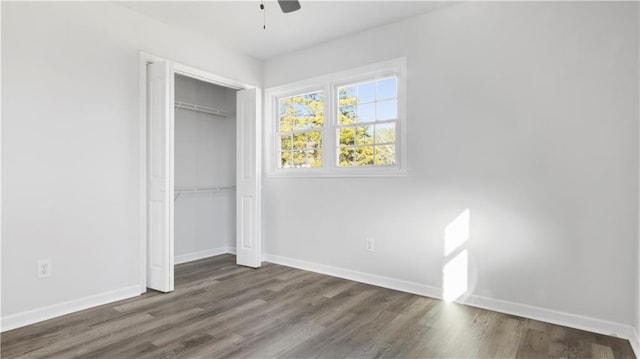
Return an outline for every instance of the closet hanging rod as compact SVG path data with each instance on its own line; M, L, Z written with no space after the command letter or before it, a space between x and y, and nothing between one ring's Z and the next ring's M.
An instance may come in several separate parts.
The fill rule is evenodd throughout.
M174 192L174 200L178 200L177 199L181 193L193 193L214 192L221 192L232 191L236 190L236 186L212 186L204 187L192 186L190 187L175 187Z
M189 187L175 187L174 191L187 192L207 192L214 191L235 190L237 186L191 186Z
M188 103L179 101L175 101L175 107L177 108L194 111L204 113L210 114L215 116L224 117L230 117L235 114L217 109Z

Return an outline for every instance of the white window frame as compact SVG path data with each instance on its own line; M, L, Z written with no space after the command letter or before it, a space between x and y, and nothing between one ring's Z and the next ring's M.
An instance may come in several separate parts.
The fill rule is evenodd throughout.
M270 88L265 90L265 132L265 169L267 177L388 177L407 176L407 148L406 144L407 100L406 57L402 57L353 69ZM337 88L344 85L374 80L397 75L398 105L398 117L396 129L396 164L392 166L365 166L341 167L336 163L337 153L337 137L335 133L338 125L337 106ZM324 124L322 149L323 153L323 166L315 168L279 168L279 142L276 137L278 132L278 100L284 98L320 90L323 91L325 120Z
M306 91L299 91L286 95L280 95L275 98L275 105L274 132L271 136L274 142L274 150L277 151L273 154L275 167L279 170L288 171L297 171L309 169L309 168L278 168L278 164L280 160L278 153L280 153L280 142L275 139L283 132L278 128L280 119L279 113L279 99L286 99L294 96L318 92L322 92L323 100L325 103L323 110L324 112L326 109L326 94L324 87L320 87L318 88L312 88ZM301 132L322 132L322 144L321 149L323 152L323 166L325 162L324 152L325 144L327 137L326 128L327 130L326 121L326 112L324 118L325 122L322 128L313 128L302 130L293 130L292 133ZM321 167L310 168L309 170L316 170Z

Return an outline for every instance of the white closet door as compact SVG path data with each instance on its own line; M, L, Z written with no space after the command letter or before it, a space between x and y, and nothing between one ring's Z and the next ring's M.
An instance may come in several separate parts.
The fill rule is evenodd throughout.
M148 75L148 149L147 179L148 191L147 214L148 218L147 287L164 292L174 291L174 209L173 205L174 187L174 111L173 107L174 91L174 75L172 65L166 62L160 62L147 65Z
M261 94L259 89L250 89L237 92L237 218L237 241L236 245L237 257L237 264L256 268L261 266L261 241L260 237L261 225L261 179L260 156L261 144L260 140L261 116Z

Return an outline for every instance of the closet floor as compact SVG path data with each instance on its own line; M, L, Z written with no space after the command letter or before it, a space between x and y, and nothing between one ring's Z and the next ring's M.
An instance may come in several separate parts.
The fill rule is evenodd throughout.
M2 358L243 358L355 358L636 358L628 341L611 337L428 298L268 263L257 269L235 266L235 256L224 255L175 266L176 291L165 295L151 291L138 297L86 310L3 333L1 347Z

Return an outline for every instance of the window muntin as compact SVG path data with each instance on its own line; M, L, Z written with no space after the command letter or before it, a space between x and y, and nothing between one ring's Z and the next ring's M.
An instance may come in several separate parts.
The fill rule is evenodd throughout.
M386 166L395 166L397 162L396 145L398 114L398 76L392 76L379 79L343 85L336 88L337 97L336 156L336 166L341 167Z
M323 166L322 138L324 126L324 92L320 90L278 99L278 127L277 136L279 145L278 156L279 160L278 168L317 168Z

